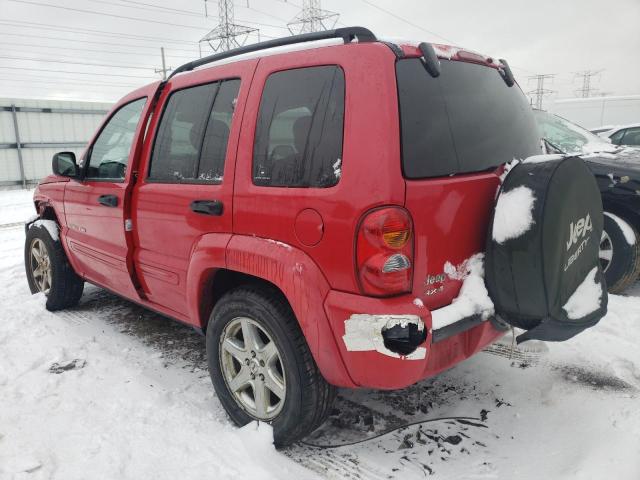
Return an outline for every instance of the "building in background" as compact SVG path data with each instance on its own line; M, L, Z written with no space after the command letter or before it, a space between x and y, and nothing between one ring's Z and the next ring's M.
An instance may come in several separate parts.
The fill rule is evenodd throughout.
M546 106L549 111L589 129L607 125L619 125L640 123L640 95L630 95L626 96L609 96L582 98L560 99L550 100Z
M46 100L0 98L0 187L15 186L26 186L36 183L51 172L51 161L53 154L59 151L74 151L78 157L111 107L110 103Z

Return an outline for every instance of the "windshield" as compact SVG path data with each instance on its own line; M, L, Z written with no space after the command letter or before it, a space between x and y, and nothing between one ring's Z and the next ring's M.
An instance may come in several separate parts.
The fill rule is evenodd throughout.
M531 109L524 95L518 86L508 87L496 68L460 61L440 60L441 74L435 79L427 72L420 58L398 60L396 67L400 116L403 172L406 178L424 178L483 171L496 167L515 158L522 159L541 153L540 141Z
M615 152L617 147L579 126L574 124L563 118L540 110L534 110L536 121L541 133L542 138L546 139L554 146L569 154L588 154L602 152Z

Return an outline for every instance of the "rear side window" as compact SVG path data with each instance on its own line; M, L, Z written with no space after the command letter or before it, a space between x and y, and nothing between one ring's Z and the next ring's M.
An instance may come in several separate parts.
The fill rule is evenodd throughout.
M262 96L256 129L253 159L253 180L256 185L279 187L329 187L337 184L340 177L342 158L345 84L343 70L336 66L323 66L296 69L274 73L267 79Z
M220 183L222 179L230 128L236 98L241 81L235 79L183 89L175 92L169 98L159 125L152 154L149 177L151 181L194 183Z
M400 112L403 172L407 178L423 178L475 172L491 169L516 158L523 158L541 153L536 124L530 107L518 86L508 87L496 69L466 62L441 60L441 75L435 79L426 71L420 59L412 58L398 61L396 67Z

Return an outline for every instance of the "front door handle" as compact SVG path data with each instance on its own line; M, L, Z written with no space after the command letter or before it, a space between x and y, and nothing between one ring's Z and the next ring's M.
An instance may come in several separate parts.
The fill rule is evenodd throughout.
M98 202L102 205L109 207L117 207L118 205L118 197L115 195L102 195L98 197Z
M195 200L190 203L190 208L193 212L206 215L221 216L223 212L223 202L216 200Z

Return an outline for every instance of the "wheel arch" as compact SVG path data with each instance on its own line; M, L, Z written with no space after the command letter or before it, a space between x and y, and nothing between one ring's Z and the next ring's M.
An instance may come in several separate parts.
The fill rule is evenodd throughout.
M621 205L617 203L604 201L603 204L603 208L604 212L608 212L613 214L619 217L625 221L629 223L638 231L640 231L640 213Z
M188 274L188 302L192 321L205 331L210 314L216 303L225 293L238 286L259 284L281 296L292 309L316 363L324 377L330 384L347 386L353 384L345 368L324 310L324 301L330 290L329 284L315 262L302 250L282 243L251 236L214 234L206 240L201 240L196 247Z
M52 203L47 200L35 199L34 204L35 210L39 219L53 220L60 226L62 226L58 215Z

